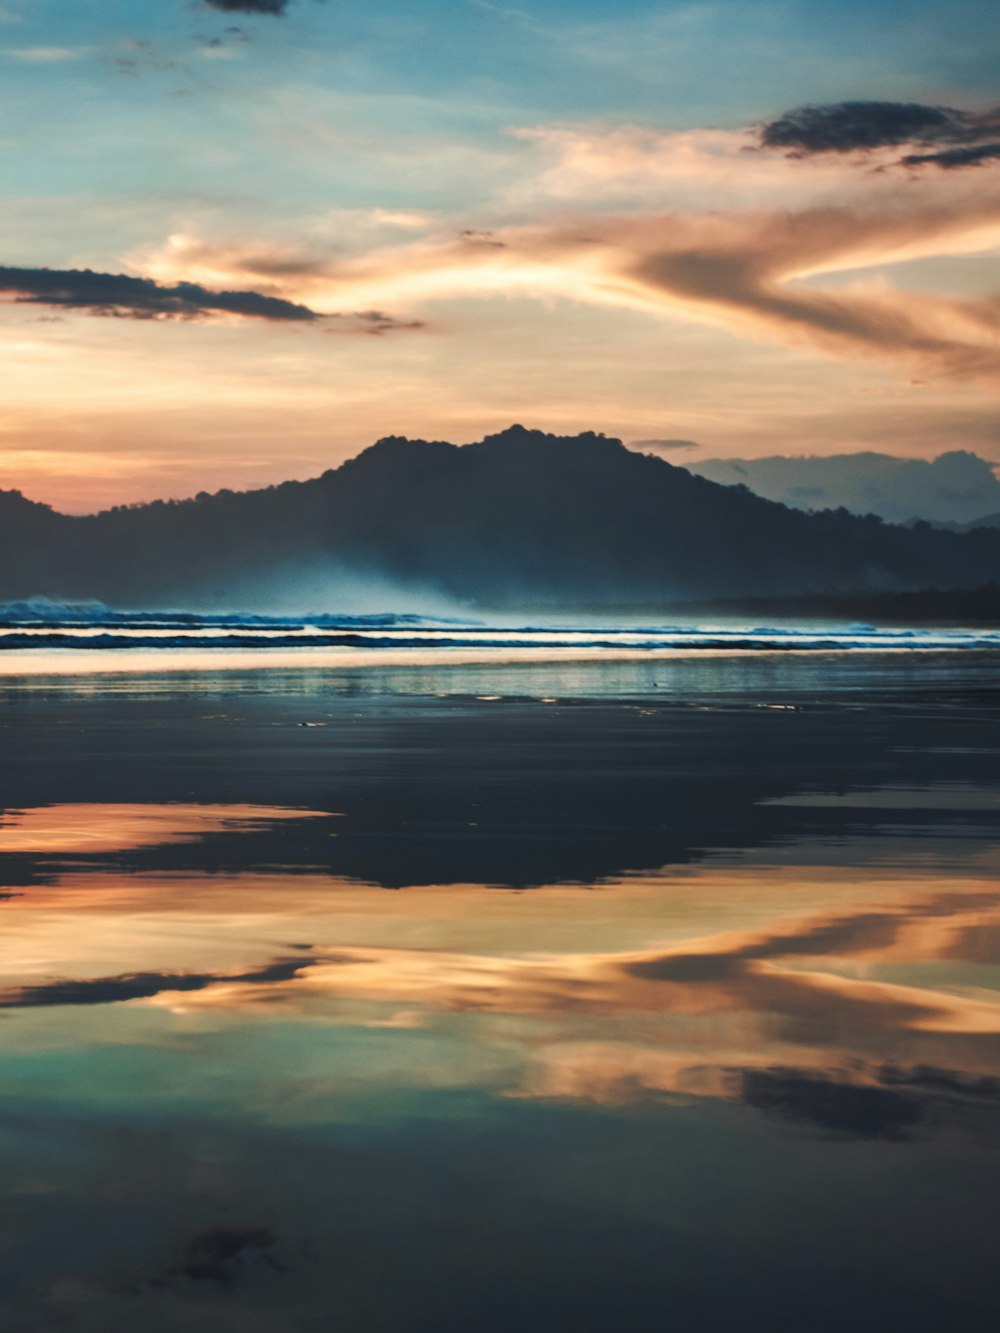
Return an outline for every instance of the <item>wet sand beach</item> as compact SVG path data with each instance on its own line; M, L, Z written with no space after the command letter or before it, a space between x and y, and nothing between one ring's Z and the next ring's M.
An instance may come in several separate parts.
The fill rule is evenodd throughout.
M0 685L0 1180L0 1325L6 1330L257 1330L676 1329L991 1329L1000 1170L1000 696L989 652L907 655L770 654L629 661L427 663L379 667L8 675Z

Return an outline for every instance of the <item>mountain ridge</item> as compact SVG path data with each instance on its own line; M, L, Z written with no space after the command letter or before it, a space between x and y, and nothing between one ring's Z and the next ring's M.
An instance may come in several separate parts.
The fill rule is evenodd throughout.
M466 606L498 608L664 605L694 598L895 592L933 586L969 588L1000 578L1000 530L954 533L919 524L908 528L838 510L807 513L752 494L746 487L722 485L594 431L565 437L516 426L465 445L388 436L316 478L241 492L224 489L187 499L118 507L90 515L64 515L13 492L0 493L0 597L93 597L112 604L153 605L182 598L194 605L261 605L365 591L390 588Z

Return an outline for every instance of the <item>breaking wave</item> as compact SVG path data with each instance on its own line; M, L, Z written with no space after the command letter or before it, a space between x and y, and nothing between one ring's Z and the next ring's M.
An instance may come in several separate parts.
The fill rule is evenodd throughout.
M398 649L531 649L635 652L681 650L834 651L1000 649L1000 631L980 629L879 628L866 623L762 625L733 621L692 624L579 624L502 626L463 619L390 612L359 615L324 613L289 616L161 610L120 610L98 602L62 602L34 598L0 605L0 650L233 650Z

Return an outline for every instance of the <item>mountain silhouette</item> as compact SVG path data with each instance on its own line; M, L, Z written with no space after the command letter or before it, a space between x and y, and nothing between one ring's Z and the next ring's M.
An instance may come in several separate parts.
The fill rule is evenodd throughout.
M14 492L0 493L0 600L43 596L59 599L92 598L121 606L189 605L262 608L291 600L316 609L318 597L367 588L384 604L394 591L496 610L655 607L700 599L896 592L928 587L969 588L1000 579L1000 530L942 531L923 523L904 527L834 509L810 514L758 497L744 487L720 485L593 432L565 438L516 426L468 446L390 436L315 479L245 492L222 491L184 501L158 501L81 516L61 515Z

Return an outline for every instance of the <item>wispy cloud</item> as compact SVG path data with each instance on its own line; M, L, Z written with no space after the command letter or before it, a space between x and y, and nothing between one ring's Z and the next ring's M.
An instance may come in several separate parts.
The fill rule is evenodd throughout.
M910 154L901 159L901 166L917 166L933 164L943 169L948 170L969 166L977 166L989 161L1000 159L1000 140L975 146L961 147L946 149L931 153L917 154Z
M844 977L817 963L806 971L800 960L842 956L890 961L920 941L920 956L935 957L952 945L953 925L983 915L980 896L950 898L945 894L938 901L777 922L770 929L738 931L684 941L667 949L625 954L536 954L507 958L440 951L355 947L311 955L307 966L274 980L301 994L312 990L394 1000L404 997L435 1007L529 1013L564 1010L619 1010L700 1013L739 1008L789 1017L835 1003L857 1021L859 1034L873 1022L887 1031L997 1032L1000 1028L1000 1010L980 999L903 985ZM219 994L208 1001L229 1004L236 996Z
M191 238L174 238L166 249L146 257L146 265L166 281L176 272L210 273L215 282L280 283L282 292L320 308L331 303L414 312L439 299L515 292L549 299L554 296L721 326L743 336L853 359L898 362L941 377L975 379L1000 387L1000 297L954 298L897 289L883 273L820 287L821 278L929 257L980 253L1000 244L1000 189L964 193L950 202L935 191L920 200L885 193L851 207L820 207L725 214L679 213L586 216L546 225L463 231L375 251L353 259L314 250L297 258L287 247L225 250Z
M73 61L84 57L88 52L86 48L77 47L49 46L36 46L17 48L5 48L3 54L8 58L28 63L60 63Z
M341 334L352 335L359 334L376 337L381 337L394 332L420 330L426 328L426 322L418 319L400 319L380 310L351 312L348 316L340 314L326 318L339 322L331 323L326 331L335 335Z
M244 53L244 49L249 42L249 35L240 28L230 28L220 35L199 38L195 49L198 58L210 60L231 60L240 58Z

